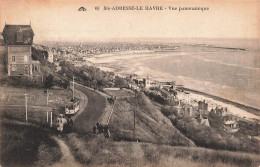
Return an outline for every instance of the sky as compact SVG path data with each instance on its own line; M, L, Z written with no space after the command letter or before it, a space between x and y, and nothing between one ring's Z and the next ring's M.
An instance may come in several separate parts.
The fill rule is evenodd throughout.
M98 0L9 0L0 0L0 33L5 24L31 24L35 35L34 40L64 40L83 41L93 39L131 38L260 38L260 11L260 1L256 0L186 0L182 1L178 0L161 0L157 1L145 0L106 0L104 1ZM209 11L172 11L168 10L158 11L103 11L104 6L112 7L115 6L162 6L167 9L169 6L176 7L209 7ZM84 12L77 11L82 6L88 10ZM95 6L99 6L100 10L95 10Z

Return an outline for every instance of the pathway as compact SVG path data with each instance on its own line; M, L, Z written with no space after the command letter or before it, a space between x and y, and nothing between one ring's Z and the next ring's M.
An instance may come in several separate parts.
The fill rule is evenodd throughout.
M60 147L62 155L62 156L59 162L56 163L51 166L53 167L81 167L82 165L75 161L75 159L67 145L64 142L64 141L55 136L52 136L52 140L53 139L57 142Z

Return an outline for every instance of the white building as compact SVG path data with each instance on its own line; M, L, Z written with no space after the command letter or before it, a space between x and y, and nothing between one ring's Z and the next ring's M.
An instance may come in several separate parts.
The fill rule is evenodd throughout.
M149 76L146 77L148 78L143 78L144 86L146 88L150 88L151 86L151 82Z
M48 61L51 63L55 62L54 61L53 54L49 49L48 54Z

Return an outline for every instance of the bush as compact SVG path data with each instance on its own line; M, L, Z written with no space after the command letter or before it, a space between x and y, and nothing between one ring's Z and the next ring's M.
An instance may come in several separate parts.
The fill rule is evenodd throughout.
M49 75L45 78L44 87L48 88L53 86L53 79L54 79L53 75L49 74L51 75Z
M193 120L189 118L185 118L181 119L171 119L172 123L176 125L176 128L180 130L183 134L189 138L198 146L216 149L220 149L234 151L241 151L248 152L259 153L259 147L258 143L251 140L248 140L247 136L236 134L232 134L227 132L222 128L218 128L208 127L194 122L197 120Z
M164 99L162 96L152 93L154 92L148 92L146 91L144 92L145 94L146 95L151 99L163 105L167 105L168 104L168 100Z
M115 79L115 87L124 88L128 87L128 85L125 79L122 78L118 76L116 76Z
M208 117L210 125L210 126L216 128L222 128L222 124L223 120L222 122L222 117L216 114L212 111L209 113L209 119Z
M161 110L162 113L167 117L173 114L173 110L172 112L169 108L165 107L162 107Z
M89 87L94 87L100 89L104 88L105 87L110 87L111 85L110 81L112 77L114 74L113 73L101 71L100 69L94 67L84 66L80 68L76 67L69 63L64 61L59 64L62 66L62 70L60 71L59 72L60 75L64 75L65 76L71 80L72 80L73 75L75 77L75 81Z
M0 79L0 84L5 84L14 86L19 87L42 87L42 84L40 84L36 82L30 78L29 78L26 76L5 76Z

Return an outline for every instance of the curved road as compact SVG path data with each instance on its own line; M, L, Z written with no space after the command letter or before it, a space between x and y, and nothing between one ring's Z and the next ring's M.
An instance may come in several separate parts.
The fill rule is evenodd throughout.
M94 91L75 84L75 88L83 93L87 96L88 100L87 105L83 112L80 113L80 115L78 115L74 121L75 128L78 133L84 134L92 132L92 129L95 124L95 122L96 124L103 113L105 109L106 104L106 100L105 97Z
M80 111L71 119L74 119L74 123L76 131L80 133L86 134L87 133L92 132L92 128L99 119L102 114L103 114L106 103L105 98L98 93L78 85L75 85L75 95L79 97L76 97L81 99L80 106ZM59 138L55 136L51 136L59 145L61 149L62 157L58 162L52 165L52 167L64 167L69 166L67 167L73 166L78 167L82 166L80 163L76 162L76 161L69 148L62 139Z

